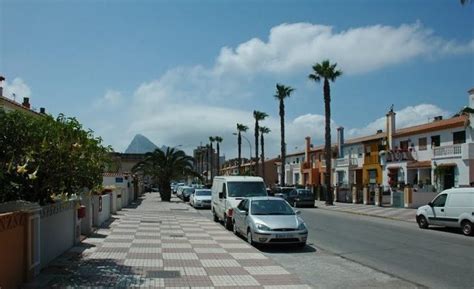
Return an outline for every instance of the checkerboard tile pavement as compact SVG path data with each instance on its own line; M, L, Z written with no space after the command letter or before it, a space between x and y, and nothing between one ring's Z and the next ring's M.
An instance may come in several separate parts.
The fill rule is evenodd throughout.
M291 289L312 288L302 283L297 276L291 273L219 225L203 217L187 205L177 202L166 203L160 201L158 194L146 194L137 208L125 208L119 212L109 224L99 229L91 236L49 264L36 279L23 286L27 288L200 288L262 288L273 289L286 288Z

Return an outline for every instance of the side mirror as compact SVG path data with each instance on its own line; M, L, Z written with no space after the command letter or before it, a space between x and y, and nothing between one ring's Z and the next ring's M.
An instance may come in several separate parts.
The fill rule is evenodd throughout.
M299 210L295 210L295 214L298 215L302 214L301 213L301 211Z
M224 198L223 192L219 192L218 195L220 199Z
M433 207L433 203L431 202L430 202L427 204L431 207Z

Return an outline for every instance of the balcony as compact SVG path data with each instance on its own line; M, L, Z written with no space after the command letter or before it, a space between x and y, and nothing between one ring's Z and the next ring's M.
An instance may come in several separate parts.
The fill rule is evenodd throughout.
M349 166L350 160L349 162L349 158L340 158L336 159L336 167L344 167Z
M457 145L442 146L433 148L433 159L447 158L454 157L461 157L462 155L462 145L460 144L455 144Z
M414 158L412 152L408 150L400 150L396 151L390 151L386 152L386 162L395 162L410 161L414 160Z
M311 167L311 163L309 162L304 162L301 164L301 169L303 170L312 168Z

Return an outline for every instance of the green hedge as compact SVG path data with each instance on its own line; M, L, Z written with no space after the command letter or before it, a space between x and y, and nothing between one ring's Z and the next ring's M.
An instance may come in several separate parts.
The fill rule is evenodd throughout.
M49 115L34 116L21 112L6 112L0 108L0 202L15 200L25 200L44 204L52 201L52 196L62 195L66 196L80 191L84 188L94 188L102 184L102 174L109 163L108 153L112 151L110 147L103 147L101 138L96 138L91 130L84 130L79 122L74 118L68 118L61 114L55 119Z

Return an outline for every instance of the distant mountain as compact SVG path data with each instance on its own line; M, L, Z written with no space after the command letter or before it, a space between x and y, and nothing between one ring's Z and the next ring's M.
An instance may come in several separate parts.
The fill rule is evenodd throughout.
M130 144L125 151L125 153L142 154L153 151L158 147L146 137L140 134L137 134L133 139Z

